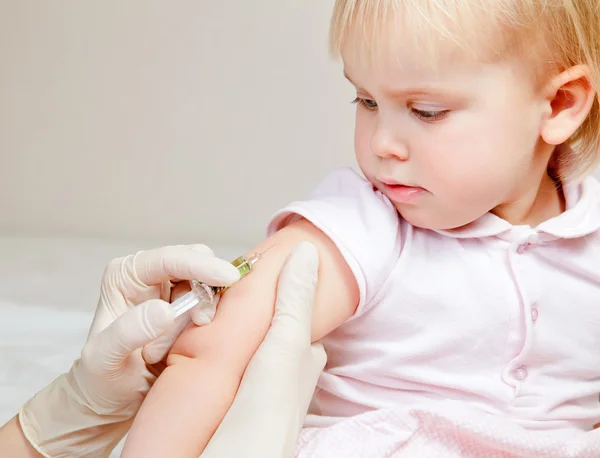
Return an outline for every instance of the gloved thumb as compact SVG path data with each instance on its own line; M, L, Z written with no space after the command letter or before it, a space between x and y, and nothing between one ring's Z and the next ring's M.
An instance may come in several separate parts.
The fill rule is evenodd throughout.
M318 280L319 257L316 247L308 242L302 242L293 249L280 275L278 285L274 316L271 328L265 338L279 340L297 339L310 345L311 333L313 304Z
M158 338L143 347L142 354L144 361L148 364L155 364L163 360L171 348L175 341L191 321L189 312L176 318L171 326Z
M129 310L118 318L102 332L96 336L99 340L98 351L102 352L106 361L118 363L129 356L134 351L143 347L161 336L173 325L175 317L167 302L156 299L152 299Z

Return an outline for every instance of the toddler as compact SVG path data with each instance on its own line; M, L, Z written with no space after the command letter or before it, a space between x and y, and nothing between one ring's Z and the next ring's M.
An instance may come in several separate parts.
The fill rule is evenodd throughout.
M319 249L320 265L312 339L323 339L329 360L316 392L301 446L310 448L322 428L330 429L345 419L393 408L406 433L395 445L410 444L417 433L409 412L434 412L440 416L505 422L523 430L563 438L570 434L591 434L600 417L600 185L590 175L600 153L600 8L598 0L336 0L331 27L331 48L343 60L345 76L356 89L355 154L364 177L349 169L336 170L322 182L308 199L293 203L277 213L269 224L269 237L251 251L270 249L253 273L225 292L213 323L203 327L189 326L171 350L167 368L150 392L130 432L122 457L199 457L230 406L246 366L267 331L272 314L278 275L292 246L306 239ZM375 427L356 429L361 438L378 433Z

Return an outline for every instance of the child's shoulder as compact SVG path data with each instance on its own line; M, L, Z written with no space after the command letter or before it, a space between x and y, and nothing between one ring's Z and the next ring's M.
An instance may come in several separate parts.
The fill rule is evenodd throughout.
M357 236L367 236L371 237L377 233L396 234L400 221L400 217L392 203L367 180L350 168L335 169L323 179L306 199L296 201L291 203L273 215L268 231L276 230L280 226L287 223L286 219L296 214L310 220L311 218L324 219L324 223L334 225L337 232L350 232Z
M341 168L333 171L320 182L308 198L290 203L273 215L268 228L269 235L298 219L306 219L332 240L353 272L361 292L361 302L367 302L383 282L399 258L401 245L402 221L393 204L367 180L350 168Z
M318 185L311 195L311 199L316 199L343 204L344 209L355 212L361 210L368 213L378 213L390 220L390 223L397 224L400 217L394 206L372 183L349 167L337 169L328 174Z

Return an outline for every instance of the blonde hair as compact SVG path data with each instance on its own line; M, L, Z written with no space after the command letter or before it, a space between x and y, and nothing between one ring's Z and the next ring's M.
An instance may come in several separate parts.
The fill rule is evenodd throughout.
M585 64L590 70L590 84L600 93L600 0L336 0L330 27L330 50L333 56L339 56L343 47L351 40L355 40L354 51L369 59L376 59L389 43L390 38L398 28L409 27L414 45L423 51L423 56L433 61L443 42L449 42L479 58L486 59L514 55L527 59L533 64L536 78L547 78L549 68L564 70L579 64ZM549 167L563 180L575 180L588 174L600 161L600 103L597 96L589 115L577 131L557 152Z

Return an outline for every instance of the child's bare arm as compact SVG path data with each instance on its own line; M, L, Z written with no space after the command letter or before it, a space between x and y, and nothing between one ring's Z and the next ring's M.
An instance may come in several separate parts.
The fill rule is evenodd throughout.
M175 343L168 358L168 366L150 392L133 425L122 456L127 457L177 456L197 458L205 447L231 405L245 368L267 332L272 317L279 274L292 248L301 241L309 241L317 247L320 261L319 280L315 300L313 319L313 341L319 339L338 326L353 313L358 303L358 287L349 268L334 244L326 236L307 221L299 221L283 229L257 246L254 251L260 252L272 247L256 265L252 274L237 283L224 294L213 322L203 327L190 326Z

